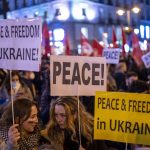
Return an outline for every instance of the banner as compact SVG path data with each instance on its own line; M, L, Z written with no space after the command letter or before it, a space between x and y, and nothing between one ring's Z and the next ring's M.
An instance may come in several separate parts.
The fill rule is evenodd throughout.
M106 63L111 64L118 64L119 63L120 53L120 49L116 48L105 48L103 51L103 57L107 58L106 59Z
M97 90L102 91L106 91L106 70L107 70L106 66L106 62L105 58L99 57L76 56L50 56L50 71L51 95L54 96L77 96L81 95L82 96L94 96Z
M95 103L94 127L94 139L100 139L116 141L121 142L139 144L150 145L150 123L149 119L150 109L150 95L148 94L144 94L113 92L96 92Z
M12 70L24 70L35 71L39 71L39 67L41 55L41 41L42 25L42 21L39 17L35 19L23 19L17 20L19 19L13 20L0 20L0 68Z
M99 44L98 40L97 39L93 39L92 43L93 51L93 56L101 56L102 58L103 50L103 46Z
M143 54L139 44L139 40L137 35L133 32L132 35L132 45L133 51L132 52L132 56L138 67L141 67L143 64L142 60L142 56Z
M150 52L148 52L148 53L142 56L142 61L143 59L144 64L147 69L150 68Z

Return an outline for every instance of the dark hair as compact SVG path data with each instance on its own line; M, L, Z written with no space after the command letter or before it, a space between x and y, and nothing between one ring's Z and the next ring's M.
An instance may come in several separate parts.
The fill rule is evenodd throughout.
M132 72L128 72L126 76L126 78L130 78L132 76L137 76L139 75L135 72L131 71Z
M10 85L10 73L8 73L4 81L2 86L4 87L4 85L9 93L11 88ZM23 87L24 85L24 84L22 80L21 81L21 77L18 71L12 71L12 77L16 75L17 77L18 75L19 81Z
M145 81L141 80L136 80L134 81L133 81L129 89L129 92L137 93L141 93L149 90L149 86L148 85Z
M23 119L24 121L28 119L30 115L31 111L31 107L34 106L38 107L37 106L37 104L35 102L28 99L22 98L14 100L13 104L14 110L14 119L18 119L17 118L19 119L17 123L20 123L20 119ZM12 112L12 103L9 103L4 112L2 116L2 119L5 124L10 125L13 123Z

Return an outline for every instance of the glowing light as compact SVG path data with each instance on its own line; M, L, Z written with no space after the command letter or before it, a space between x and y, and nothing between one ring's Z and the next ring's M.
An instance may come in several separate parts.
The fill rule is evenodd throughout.
M141 50L143 50L143 51L147 49L147 42L139 42Z
M125 27L125 29L127 32L130 28L129 27Z
M113 47L113 43L111 43L109 44L112 49Z
M103 46L105 44L103 43L105 42L101 41L98 43Z
M63 44L63 42L56 42L54 43L55 47L54 53L57 55L60 55L64 53Z
M60 10L60 15L57 16L57 19L60 20L64 21L68 19L70 17L70 13L68 7L64 5L63 5L58 9L60 9L59 12Z
M78 50L78 54L81 54L82 50L81 49L81 45L80 44L77 46Z
M106 38L108 38L108 33L103 33L103 36Z
M37 16L39 15L39 12L37 11L33 14Z
M64 38L64 29L60 28L56 29L55 28L53 32L54 36L54 40L57 41L62 41Z
M123 9L119 9L118 11L117 9L117 14L121 16L124 15L125 11Z
M124 47L126 52L129 52L130 48L128 44L125 44Z
M83 9L85 9L86 13L89 11L86 11L87 7L87 4L81 3L74 3L73 7L72 8L72 12L73 18L77 20L81 20L85 19L86 16L83 14Z
M117 46L119 43L119 41L116 41Z
M140 25L140 32L141 38L144 38L144 26L142 25Z
M135 34L139 34L139 29L136 28L135 30L134 28L134 32Z
M91 21L96 17L96 10L94 8L90 7L91 8L88 8L87 14L87 18L90 22Z
M81 33L87 38L88 38L88 29L86 27L82 27L81 29Z
M132 11L137 14L139 13L141 9L138 7L136 6L132 8Z
M150 37L150 27L148 26L146 26L146 38L149 39Z

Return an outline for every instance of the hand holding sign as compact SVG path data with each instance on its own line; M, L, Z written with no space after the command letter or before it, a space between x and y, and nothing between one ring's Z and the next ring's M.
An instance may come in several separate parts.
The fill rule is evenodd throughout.
M11 126L8 132L9 141L9 145L10 144L14 147L16 147L17 146L17 142L20 138L20 134L17 128L19 125L17 124L15 124Z

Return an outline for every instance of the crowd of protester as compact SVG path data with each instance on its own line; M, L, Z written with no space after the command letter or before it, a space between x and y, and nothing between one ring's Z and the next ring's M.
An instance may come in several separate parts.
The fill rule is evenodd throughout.
M10 75L10 72L2 69L0 71L0 141L0 150L62 150L125 150L126 146L125 143L100 140L93 140L93 132L94 100L94 96L89 97L85 96L79 97L80 101L80 122L79 122L78 109L78 97L52 97L50 94L50 62L49 57L43 56L41 64L40 72L24 71L12 71ZM138 93L145 93L149 94L150 86L150 69L146 69L144 66L138 67L131 56L124 59L120 59L119 63L115 65L109 64L107 66L108 70L107 81L107 91L125 92ZM13 96L14 102L14 119L15 123L13 124L11 101L11 96ZM135 150L135 145L132 144L128 144L127 150ZM79 131L79 124L81 129ZM11 89L11 85L12 84L12 91ZM12 82L10 80L11 76Z

